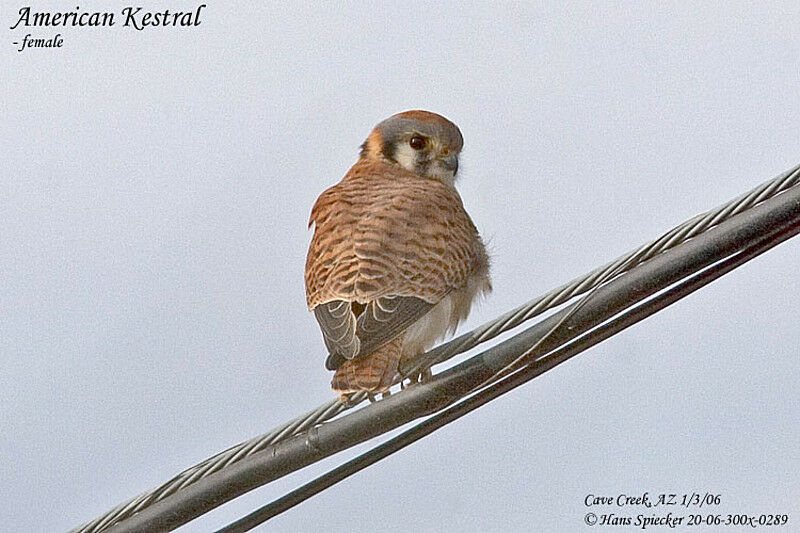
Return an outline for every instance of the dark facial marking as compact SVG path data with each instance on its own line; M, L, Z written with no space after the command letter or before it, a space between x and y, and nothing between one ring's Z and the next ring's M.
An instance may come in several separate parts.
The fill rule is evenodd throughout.
M392 141L388 140L384 140L382 147L382 152L385 157L392 162L396 162L395 158L396 144Z

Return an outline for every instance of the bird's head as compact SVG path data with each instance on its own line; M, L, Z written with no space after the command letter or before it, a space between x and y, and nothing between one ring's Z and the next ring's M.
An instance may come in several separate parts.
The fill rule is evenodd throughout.
M463 138L458 127L447 119L437 114L420 110L413 110L396 114L379 123L373 130L361 148L361 158L369 160L382 160L401 167L423 177L434 179L452 185L455 179L458 168L458 158L463 145Z

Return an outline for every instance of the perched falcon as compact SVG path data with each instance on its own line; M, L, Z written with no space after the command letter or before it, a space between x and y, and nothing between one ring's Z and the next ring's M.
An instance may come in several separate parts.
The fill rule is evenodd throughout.
M339 183L323 192L312 209L308 227L315 226L307 257L305 279L308 308L314 312L329 353L325 367L335 371L331 385L345 400L349 393L362 390L371 393L386 392L396 377L401 360L416 358L465 319L476 296L491 290L488 257L482 241L454 186L463 139L458 127L444 117L430 112L417 110L399 113L377 124L361 147L360 158Z

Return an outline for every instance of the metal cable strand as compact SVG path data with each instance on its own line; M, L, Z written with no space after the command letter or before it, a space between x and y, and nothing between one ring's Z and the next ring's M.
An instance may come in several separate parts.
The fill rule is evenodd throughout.
M675 227L659 238L638 248L523 305L473 330L429 351L415 365L401 369L404 376L412 374L420 369L449 359L518 326L524 322L575 297L595 288L620 275L637 265L706 231L712 227L800 183L800 164L748 192L708 212L698 215ZM74 529L69 533L98 533L207 476L284 439L301 433L312 427L329 420L367 398L365 392L352 395L349 404L343 404L335 399L258 437L245 441L219 453L184 471L160 486L119 505L91 521Z

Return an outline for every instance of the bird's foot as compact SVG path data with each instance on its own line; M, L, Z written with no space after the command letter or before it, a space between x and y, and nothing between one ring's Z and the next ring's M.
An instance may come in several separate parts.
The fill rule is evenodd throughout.
M348 407L352 407L352 398L353 392L344 392L338 391L338 399L340 403Z
M428 381L432 376L432 372L430 368L426 369L426 370L412 374L408 376L408 382L406 385L405 380L401 380L400 385L402 390L413 385L417 383L422 383Z
M367 397L370 403L374 403L379 400L378 395L380 393L380 399L382 400L387 398L391 396L391 390L387 390L382 392L368 392Z

